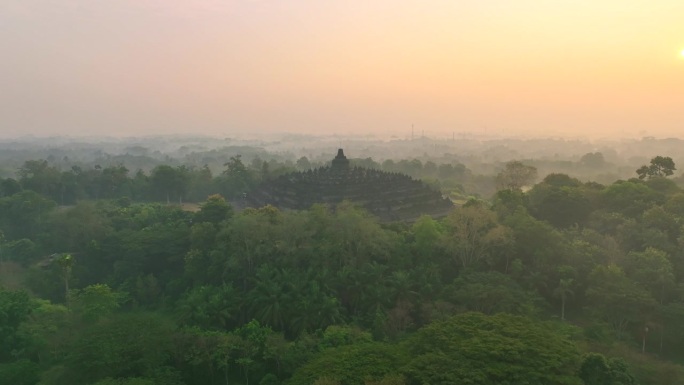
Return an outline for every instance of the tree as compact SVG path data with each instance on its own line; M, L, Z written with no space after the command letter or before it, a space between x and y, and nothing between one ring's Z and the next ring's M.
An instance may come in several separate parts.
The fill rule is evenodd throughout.
M309 160L306 156L302 156L297 160L296 165L297 169L300 171L305 171L311 169L311 165Z
M572 288L573 284L573 278L567 278L565 279L560 279L559 286L555 289L554 294L561 298L562 303L561 310L561 319L565 321L565 306L567 297L573 294Z
M69 297L69 281L71 277L72 269L74 262L74 257L70 254L63 254L59 255L55 261L58 266L59 266L62 273L63 280L65 288L65 299L68 305Z
M537 177L537 170L535 167L526 165L519 161L511 161L506 164L504 170L499 173L496 178L499 189L505 189L518 190L525 186L529 185L534 182Z
M221 286L200 286L192 289L183 295L176 305L181 323L187 325L195 326L210 330L225 330L229 328L237 318L240 298L232 286L225 284Z
M512 237L510 229L498 223L495 213L478 202L454 209L445 220L446 230L445 246L447 250L452 253L463 269L475 264L511 243Z
M536 185L528 192L528 206L530 213L539 219L545 220L557 227L564 228L578 224L582 225L593 209L591 202L588 198L586 189L582 188L581 183L576 186L565 184L559 185L558 178L549 178L551 174L543 182ZM560 176L565 174L554 174Z
M4 233L8 240L27 238L34 238L44 224L47 214L51 212L56 205L54 201L48 199L33 191L28 190L24 190L8 197L0 198L0 228Z
M17 180L10 178L0 180L0 197L10 196L19 192L22 190L21 186Z
M406 359L405 353L399 347L377 342L369 342L342 346L325 350L295 372L288 384L292 385L327 384L364 385L366 380L380 380L388 375L397 374Z
M648 291L628 278L618 266L614 265L603 266L599 265L591 273L589 279L589 287L586 292L586 296L596 316L612 326L618 338L621 338L631 325L636 324L641 328L653 313L657 304Z
M605 165L605 160L603 154L600 152L596 152L592 153L587 153L582 156L580 160L580 164L587 167L596 168L601 167Z
M443 235L443 228L438 222L428 215L423 215L414 223L411 229L411 233L413 234L415 251L414 252L421 257L426 258L433 258L440 240Z
M12 357L12 350L21 348L21 338L17 332L21 323L28 318L34 306L28 294L23 291L10 291L4 290L0 285L0 363Z
M40 367L38 364L26 359L22 359L8 363L0 364L0 385L34 385L38 383L40 379Z
M503 313L491 317L478 313L466 313L449 318L444 321L437 321L421 329L410 339L408 344L411 361L404 370L410 383L416 383L436 385L457 384L471 384L475 385L498 384L520 385L529 384L560 384L575 385L579 383L575 374L579 365L579 355L575 346L556 325L540 323L521 317Z
M561 319L565 321L565 315L566 301L568 297L574 295L573 289L575 285L574 278L574 269L569 266L563 266L558 269L561 276L558 286L554 290L553 295L561 299Z
M628 254L627 273L631 278L650 291L652 296L658 300L660 304L664 303L666 294L668 290L674 287L675 283L674 271L668 255L664 251L649 247L643 252L632 252Z
M99 189L103 198L117 198L128 195L130 188L130 180L128 177L129 170L122 164L117 165L104 168L101 172L99 179L100 188Z
M237 155L229 158L231 160L223 165L227 168L222 173L221 181L223 185L225 195L231 198L235 198L239 197L249 189L252 187L254 180L252 173L245 166L241 159L241 155Z
M472 272L468 271L460 276L450 285L445 288L446 298L464 310L481 312L485 314L494 314L503 312L521 315L534 315L537 310L535 303L540 303L541 299L537 295L527 292L516 283L510 276L497 272Z
M205 222L209 222L216 225L232 216L233 210L230 204L219 194L215 194L208 197L206 202L201 205L200 211L195 214L195 219L197 223Z
M665 202L665 196L651 189L642 182L635 180L628 181L618 181L607 187L600 193L600 202L605 209L621 213L631 217L637 217L647 209L656 204L660 204Z
M631 375L625 362L621 359L616 358L606 359L606 357L598 353L589 353L583 356L581 366L579 372L579 377L583 380L585 385L634 385L637 383L635 378Z
M120 295L112 290L107 284L95 284L80 290L75 290L70 293L71 297L71 308L85 321L90 322L94 322L105 316L110 314L119 307Z
M65 368L57 383L87 384L109 377L113 378L136 377L150 377L162 370L171 358L176 327L159 313L139 313L114 314L95 323L85 325L73 338L69 351L63 362Z
M61 201L60 196L60 182L61 176L60 171L49 165L46 160L29 160L24 163L17 173L20 177L19 181L24 189L29 189L52 199Z
M180 203L187 190L189 179L188 169L182 166L176 168L166 165L161 165L154 168L151 173L150 180L152 185L152 189L156 191L158 199L162 197L166 198L167 203L169 203L171 196L178 199Z
M47 300L34 300L35 306L28 318L19 327L19 333L23 341L26 341L26 345L22 350L22 356L37 362L44 363L58 362L63 359L69 350L69 346L73 339L74 335L80 331L74 327L73 318L71 313L66 306L54 304Z
M674 161L669 157L656 156L656 157L651 159L650 165L644 165L637 169L636 172L640 179L650 179L656 177L666 177L672 175L675 170L676 170Z

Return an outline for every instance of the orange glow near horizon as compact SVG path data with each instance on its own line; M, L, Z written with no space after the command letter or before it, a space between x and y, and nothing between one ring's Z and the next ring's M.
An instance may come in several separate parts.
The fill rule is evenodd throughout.
M672 55L684 35L684 3L680 0L643 1L639 0L557 0L424 1L394 0L326 2L315 0L196 0L127 0L99 3L83 0L7 0L0 4L0 45L7 47L0 68L0 135L11 129L34 134L121 134L199 132L218 135L233 132L289 131L327 133L398 133L414 123L433 133L476 131L483 127L506 134L586 136L683 136L684 68Z

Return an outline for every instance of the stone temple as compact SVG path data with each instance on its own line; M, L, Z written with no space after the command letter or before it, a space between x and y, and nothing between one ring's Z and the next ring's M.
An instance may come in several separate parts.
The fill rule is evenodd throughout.
M334 205L346 200L356 203L383 221L412 221L425 214L435 217L445 216L453 207L453 203L439 192L429 187L424 183L401 173L391 173L367 168L353 167L340 148L337 155L332 161L330 166L307 171L287 174L265 183L247 195L248 206L259 207L269 204L282 209L304 210L317 203Z

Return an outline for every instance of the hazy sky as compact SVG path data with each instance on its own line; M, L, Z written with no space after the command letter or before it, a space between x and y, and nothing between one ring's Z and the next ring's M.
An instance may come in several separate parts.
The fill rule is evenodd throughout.
M250 0L0 0L0 136L19 135L91 134L130 135L197 132L224 135L239 132L383 133L403 136L411 133L411 124L427 134L482 131L492 133L558 135L684 136L684 1L676 0Z

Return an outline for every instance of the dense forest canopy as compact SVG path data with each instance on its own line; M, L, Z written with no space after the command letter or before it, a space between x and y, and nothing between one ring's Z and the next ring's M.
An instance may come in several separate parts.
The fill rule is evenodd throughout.
M298 211L282 211L270 206L242 209L240 196L271 176L317 165L315 159L257 161L237 152L226 159L220 172L172 160L132 172L126 164L65 167L65 160L27 159L0 183L0 384L166 385L255 384L674 384L684 383L684 290L684 256L683 251L684 191L674 182L675 162L663 153L632 167L631 177L602 184L560 172L543 173L535 161L507 161L485 179L463 164L403 159L390 160L352 159L359 165L393 170L429 180L447 195L456 191L459 204L444 218L421 217L415 222L382 223L350 202ZM576 162L589 168L602 167L605 157L589 151ZM487 179L480 195L466 189Z

